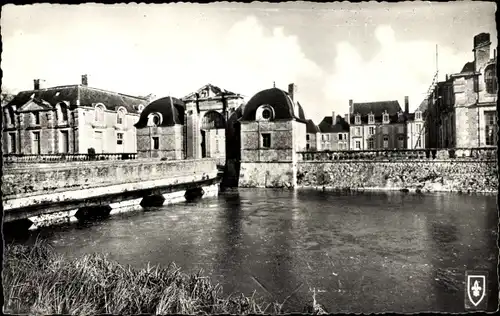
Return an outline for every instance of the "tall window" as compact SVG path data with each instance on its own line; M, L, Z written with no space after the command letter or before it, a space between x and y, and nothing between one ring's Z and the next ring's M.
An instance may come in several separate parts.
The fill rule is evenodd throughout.
M383 148L388 148L389 146L389 137L388 135L384 135L383 138Z
M375 127L371 126L373 127L369 127L369 134L370 136L375 134Z
M103 122L104 120L104 108L101 106L96 106L95 109L95 120L98 122Z
M118 133L116 134L117 138L117 145L123 145L123 138L124 134L122 133Z
M498 128L496 123L497 119L496 111L489 111L484 113L485 117L485 134L486 132L485 142L487 146L493 146L497 145L497 128Z
M262 136L262 147L266 148L270 148L271 146L271 135L268 133L263 133Z
M306 134L306 140L310 141L308 140L310 140L310 135L308 134Z
M368 122L369 124L373 124L374 122L374 115L372 114L371 113L368 117Z
M9 133L9 153L15 153L17 152L16 143L16 134L14 133Z
M416 131L418 134L422 132L421 131L422 128L421 124L416 124Z
M399 135L398 138L398 148L402 149L402 148L406 147L404 145L404 137L403 135Z
M374 149L374 140L373 138L369 138L368 141L368 149Z
M485 79L486 91L489 93L493 94L497 92L497 82L495 65L491 65L486 68L485 73Z
M308 144L310 143L306 144L306 149L309 150L310 148L310 144Z
M69 151L69 132L66 130L62 131L61 132L60 137L61 135L60 143L61 153L68 153Z
M34 124L37 125L41 124L40 123L40 112L33 112L32 115Z
M355 124L361 124L361 119L360 115L356 115L355 118Z
M342 138L343 134L339 133L341 134L338 134L338 140L343 140L343 136Z
M67 106L65 103L61 103L57 105L57 112L58 120L61 122L67 122L68 120L68 111Z
M421 148L422 147L421 142L421 137L418 137L416 144L416 148Z
M361 131L360 127L356 127L355 131L355 135L358 136L360 136L361 135Z
M40 140L40 132L33 132L32 135L32 154L39 155L41 151Z
M361 147L361 142L359 141L355 141L355 147L358 151Z
M153 138L152 136L152 149L157 150L159 149L159 138L158 136L154 136Z

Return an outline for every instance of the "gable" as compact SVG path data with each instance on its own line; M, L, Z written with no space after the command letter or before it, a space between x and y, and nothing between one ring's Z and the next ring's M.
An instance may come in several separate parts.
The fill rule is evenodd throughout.
M49 110L53 108L47 102L43 101L44 100L38 102L34 100L30 100L19 108L17 112L27 112L40 111Z

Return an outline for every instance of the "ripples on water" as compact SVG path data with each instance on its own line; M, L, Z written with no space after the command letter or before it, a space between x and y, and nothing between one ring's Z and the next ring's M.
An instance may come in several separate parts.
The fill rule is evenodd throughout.
M489 271L491 281L496 277L496 232L497 218L496 197L480 195L373 193L339 194L309 190L295 191L260 189L239 190L239 192L225 193L216 198L209 198L197 202L151 208L144 212L121 213L101 222L42 229L36 233L53 243L58 251L72 257L94 252L104 252L122 263L142 268L148 263L166 265L173 260L187 272L202 269L223 285L226 293L242 291L249 295L254 291L269 300L288 300L284 308L301 311L302 306L311 300L313 288L320 291L316 298L331 312L372 312L463 311L463 282L465 269L484 269ZM493 294L489 296L489 308L495 310L498 297ZM490 290L498 291L498 283L490 282Z

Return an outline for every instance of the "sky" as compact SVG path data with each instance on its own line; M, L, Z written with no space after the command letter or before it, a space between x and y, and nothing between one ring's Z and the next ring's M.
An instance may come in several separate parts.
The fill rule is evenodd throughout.
M404 97L409 96L410 110L414 110L424 98L437 68L440 81L448 74L460 72L465 63L473 60L473 37L481 32L491 33L492 49L497 47L495 16L496 6L495 2L461 2L339 3L315 3L297 2L272 4L263 2L194 4L185 3L152 5L144 4L105 5L99 4L66 5L38 4L22 6L6 5L2 7L1 30L3 45L1 65L3 72L2 91L16 92L33 88L33 79L43 79L46 87L80 83L82 73L88 75L89 86L134 95L149 95L182 97L208 83L244 95L247 100L261 90L275 86L286 91L289 83L296 83L298 90L296 97L303 107L307 118L318 124L324 116L347 113L349 100L360 102L396 100L404 107ZM436 68L436 46L438 55Z

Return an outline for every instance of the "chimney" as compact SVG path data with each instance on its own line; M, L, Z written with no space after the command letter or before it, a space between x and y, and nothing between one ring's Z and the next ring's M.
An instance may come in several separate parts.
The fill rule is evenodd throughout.
M87 74L85 74L81 76L81 85L86 86L88 86L88 78Z
M344 120L348 123L349 123L348 119L349 121L349 114L345 114L344 116Z
M296 101L295 98L295 94L297 91L297 87L294 83L290 83L288 86L288 92L290 96L290 97L294 102Z
M473 50L474 54L474 67L475 71L480 71L490 59L490 44L491 46L490 37L490 33L481 33L473 37L474 38L473 42L474 46Z
M332 111L332 125L335 125L336 124L336 120L335 111Z
M407 96L405 96L404 101L404 105L405 109L404 110L407 115L409 112L409 97Z
M34 79L34 90L39 90L40 88L40 79Z
M352 114L353 114L353 101L351 98L349 101L349 113Z

